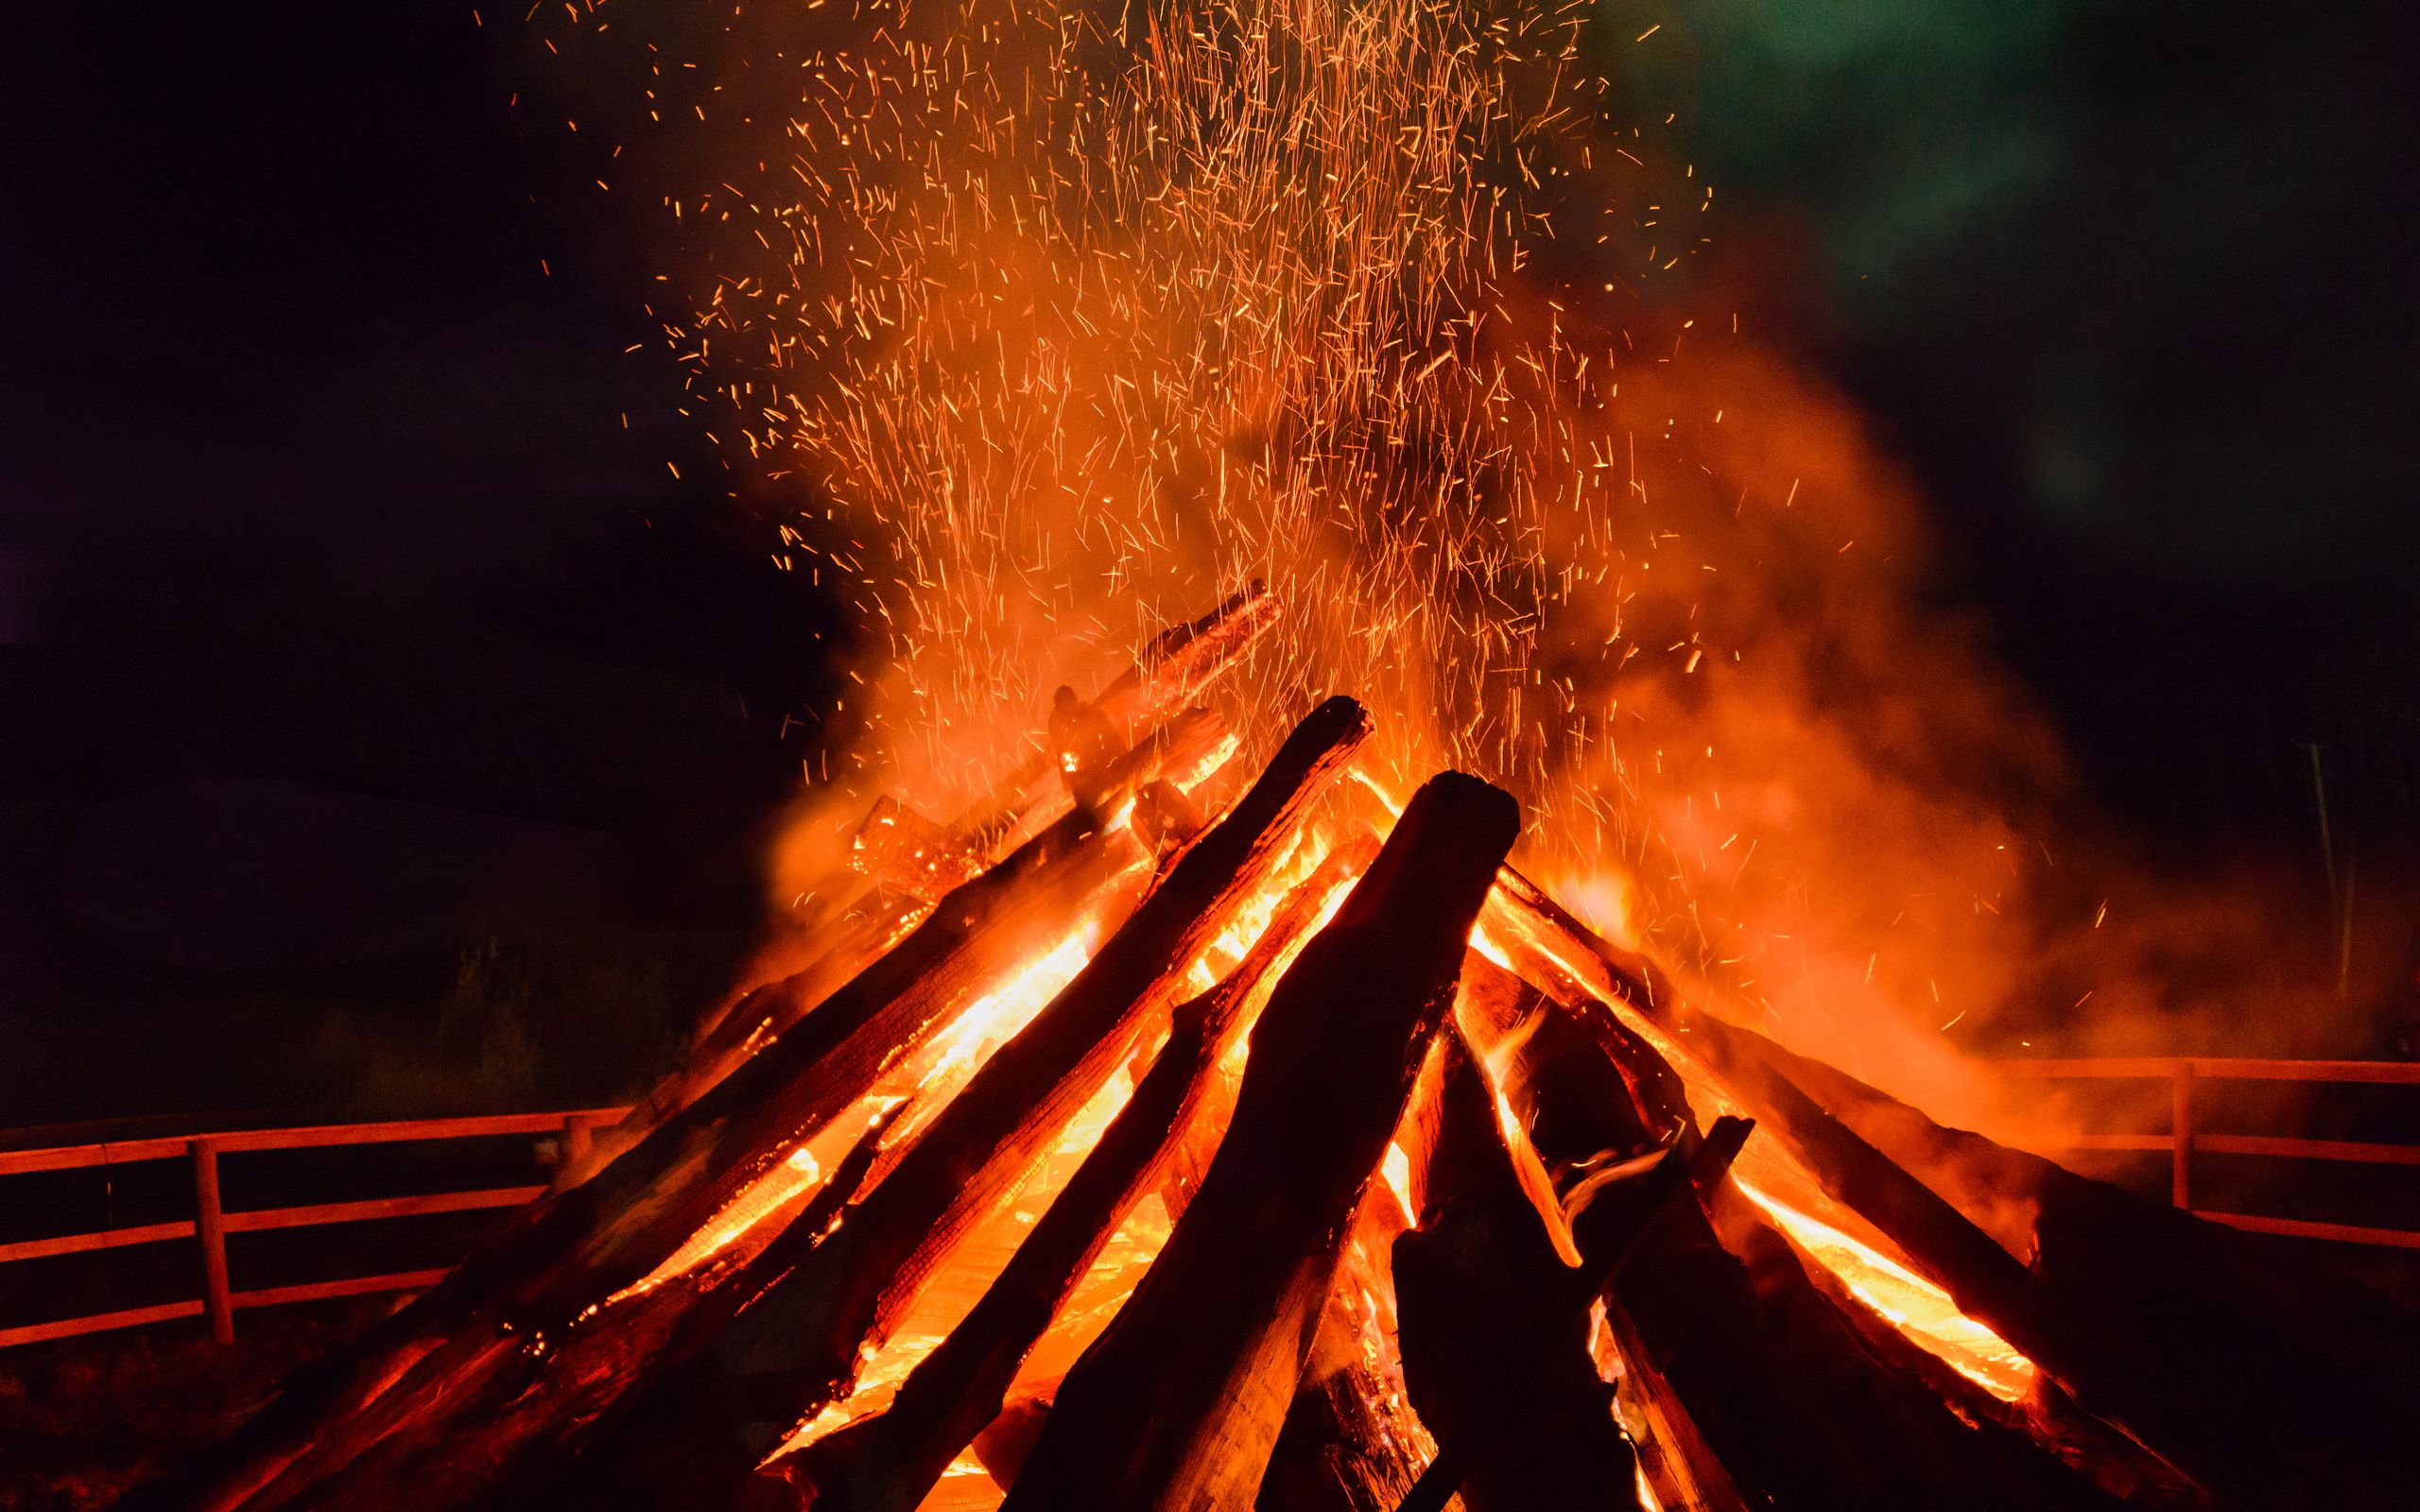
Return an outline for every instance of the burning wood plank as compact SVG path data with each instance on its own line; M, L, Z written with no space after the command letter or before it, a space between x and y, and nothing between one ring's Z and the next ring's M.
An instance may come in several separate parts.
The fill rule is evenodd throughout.
M1432 1042L1381 1165L1381 1178L1367 1186L1320 1315L1317 1331L1254 1501L1254 1512L1393 1512L1435 1452L1434 1439L1406 1399L1397 1345L1397 1309L1388 1261L1393 1245L1416 1219L1416 1194L1432 1145L1448 1038L1440 1034Z
M1392 1133L1459 971L1464 937L1518 826L1511 798L1470 778L1446 773L1421 789L1368 875L1280 985L1259 1024L1235 1117L1199 1194L1118 1317L1066 1379L1004 1505L1011 1509L1240 1508L1251 1503L1307 1350L1349 1217Z
M1091 711L1120 733L1188 702L1238 660L1278 619L1278 606L1263 586L1255 580L1198 619L1167 628L1150 641L1134 662L1090 702ZM950 833L976 854L996 851L1005 838L1025 831L1067 800L1060 751L1047 748L1026 759L984 798L951 821Z
M501 1478L529 1445L598 1417L668 1349L700 1295L727 1280L735 1263L709 1263L695 1273L620 1302L593 1326L575 1327L558 1346L518 1349L492 1373L458 1382L446 1412L383 1438L340 1469L301 1490L286 1505L337 1509L467 1507L492 1503ZM769 1221L822 1233L865 1185L902 1104L875 1117L823 1183Z
M1686 1477L1703 1487L1729 1482L1747 1502L1790 1506L1957 1504L2011 1508L2106 1505L2104 1499L2020 1434L1952 1414L1927 1372L1899 1370L1870 1346L1866 1334L1811 1281L1797 1254L1726 1177L1696 1181L1697 1201L1658 1204L1651 1182L1594 1183L1590 1174L1662 1122L1638 1111L1618 1118L1626 1086L1656 1085L1652 1074L1619 1075L1607 1055L1651 1055L1642 1041L1607 1037L1532 996L1529 1032L1503 1068L1542 1160L1586 1200L1571 1222L1577 1246L1593 1262L1617 1250L1623 1257L1609 1293L1607 1320Z
M1189 846L1132 917L1054 1002L991 1058L909 1149L898 1166L818 1245L792 1230L778 1239L728 1288L732 1316L699 1318L683 1358L629 1405L628 1416L649 1426L645 1443L618 1442L585 1472L593 1482L679 1505L735 1490L799 1424L847 1389L868 1341L878 1341L965 1232L1011 1192L1127 1057L1151 1016L1167 1007L1185 971L1245 902L1270 882L1308 807L1368 737L1368 713L1350 699L1333 698L1304 719L1230 815Z

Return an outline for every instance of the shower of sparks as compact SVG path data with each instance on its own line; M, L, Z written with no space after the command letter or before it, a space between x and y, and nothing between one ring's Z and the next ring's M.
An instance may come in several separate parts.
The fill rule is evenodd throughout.
M658 128L675 99L751 146L716 153L726 179L666 199L666 212L717 248L693 306L664 324L691 385L690 415L735 470L810 500L784 529L778 564L851 593L883 643L877 696L887 756L903 787L943 808L1023 730L1069 661L1258 576L1288 609L1240 690L1240 729L1260 734L1308 693L1343 687L1390 712L1391 764L1407 772L1455 764L1563 800L1576 854L1598 854L1623 813L1563 773L1604 742L1611 710L1584 687L1635 649L1621 633L1622 576L1663 542L1621 516L1637 440L1608 413L1634 345L1596 266L1562 278L1514 278L1532 261L1635 231L1611 182L1618 166L1583 5L1474 6L1444 0L1206 0L1191 5L1047 7L1009 0L865 0L773 34L789 45L702 70L648 42L647 109ZM565 12L595 30L633 7L619 0ZM730 89L785 119L732 121ZM779 71L778 93L733 78Z
M579 0L532 14L594 174L646 211L666 271L650 311L688 388L682 413L735 491L782 515L774 561L854 603L865 644L837 717L869 722L850 759L933 813L948 813L1021 747L1050 695L1250 578L1266 580L1286 614L1216 696L1253 746L1317 694L1349 690L1381 713L1381 763L1397 783L1451 765L1512 787L1529 809L1528 864L1608 933L1641 939L1744 1005L1832 1031L1921 1023L1937 1063L1944 994L1989 1000L2016 951L2014 831L1963 783L2026 769L2037 747L1965 644L1915 607L1922 527L1845 418L1747 346L1737 318L1685 315L1677 271L1707 242L1713 191L1612 96L1605 60L1634 43L1579 0L844 0L700 15L663 0Z

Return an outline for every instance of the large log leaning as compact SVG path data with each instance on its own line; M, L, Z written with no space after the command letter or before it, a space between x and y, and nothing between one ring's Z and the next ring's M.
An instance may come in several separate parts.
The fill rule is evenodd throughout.
M932 892L922 886L906 892L860 884L790 955L800 967L716 1007L700 1022L692 1050L669 1088L653 1092L572 1174L581 1179L729 1070L733 1047L754 1047L778 1033L899 941L925 915ZM1169 716L1240 659L1278 617L1275 602L1255 580L1195 620L1172 626L1154 637L1133 662L1097 696L1088 707L1122 735ZM993 866L1071 807L1066 787L1046 748L1028 756L946 826L927 826L960 866ZM1163 770L1180 777L1208 753L1206 748L1170 755Z
M1277 605L1256 580L1195 620L1169 627L1154 637L1133 662L1093 698L1088 707L1116 730L1127 734L1168 716L1233 665L1277 619ZM926 825L937 840L975 867L989 866L1069 809L1069 796L1047 748L1029 754L945 826ZM873 897L861 888L854 898L843 898L804 945L804 971L823 973L922 911L911 897ZM699 1026L700 1043L713 1036L734 1005L725 1003Z
M1702 1013L1687 1019L1686 1039L1736 1094L1781 1137L1831 1197L1871 1223L1968 1314L1986 1324L2053 1376L2082 1405L2141 1441L2220 1499L2273 1505L2257 1488L2274 1473L2246 1461L2245 1447L2216 1436L2192 1407L2198 1395L2171 1362L2114 1348L2062 1313L2041 1281L1985 1231L1828 1113L1750 1049L1745 1033Z
M1119 1315L1070 1372L1003 1505L1011 1512L1139 1512L1249 1507L1301 1370L1352 1214L1399 1118L1432 1035L1447 1007L1471 924L1519 825L1512 798L1462 774L1446 773L1420 789L1369 873L1281 983L1256 1030L1234 1119L1197 1196Z
M1170 1007L1185 972L1246 901L1270 883L1310 807L1367 739L1370 716L1356 701L1332 697L1300 723L1250 790L1174 861L1158 886L1059 995L983 1065L878 1186L819 1245L781 1236L729 1290L745 1310L704 1338L627 1409L649 1429L645 1441L604 1444L578 1477L585 1493L644 1504L692 1505L736 1489L799 1424L849 1387L866 1344L879 1341L964 1232L1011 1193L1071 1120L1127 1058L1152 1016Z
M1977 1507L2096 1506L2100 1499L2027 1439L1996 1424L1974 1424L1947 1409L1926 1373L1904 1369L1905 1351L1876 1348L1861 1317L1842 1312L1812 1280L1789 1246L1727 1177L1702 1182L1696 1202L1661 1203L1652 1179L1595 1183L1673 1115L1637 1108L1637 1089L1665 1085L1650 1069L1619 1074L1615 1058L1653 1055L1602 1014L1547 1012L1535 1004L1499 1058L1502 1075L1546 1165L1565 1192L1596 1191L1574 1222L1581 1247L1593 1265L1622 1250L1608 1315L1680 1470L1700 1481L1727 1480L1751 1502L1792 1507L1957 1503ZM1464 1010L1483 1008L1483 997L1469 994ZM1508 1017L1499 1005L1489 1013L1499 1028Z
M426 1445L447 1442L455 1416L482 1402L525 1341L562 1332L672 1255L802 1143L925 1047L967 1003L1026 958L1037 931L1061 928L1097 902L1115 911L1126 902L1108 883L1138 859L1124 834L1089 832L1064 855L1004 884L1002 907L969 906L967 927L948 933L921 971L880 961L806 1024L592 1180L542 1203L565 1221L555 1235L523 1228L515 1236L538 1256L493 1304L458 1320L454 1334L385 1392L322 1429L245 1504L265 1512L334 1477L368 1447L403 1433ZM477 1279L479 1267L516 1258L509 1248L475 1254L445 1286ZM775 1228L752 1226L738 1246L750 1249ZM946 905L927 925L953 923L956 917ZM559 1239L553 1253L532 1242Z
M1359 1347L1339 1321L1340 1298L1332 1295L1253 1501L1253 1512L1392 1512L1417 1481L1426 1446L1416 1418L1392 1381L1358 1358L1322 1366L1333 1347ZM1340 1277L1340 1291L1350 1279Z
M2250 1449L2262 1435L2238 1436L2193 1405L2195 1395L2226 1394L2240 1412L2259 1410L2241 1387L2244 1372L2203 1370L2197 1382L2184 1378L2158 1348L2118 1344L2125 1330L2088 1322L2090 1310L2060 1303L2009 1252L2021 1243L2039 1174L1979 1159L1975 1135L1949 1142L1913 1132L1904 1118L1876 1118L1863 1125L1969 1205L1963 1212L1834 1117L1775 1069L1778 1047L1683 1004L1647 961L1604 940L1534 889L1507 888L1496 899L1528 951L1524 973L1564 988L1560 998L1597 997L1633 1035L1651 1040L1656 1058L1679 1067L1752 1112L1792 1151L1832 1198L1870 1224L1967 1312L2011 1341L2085 1407L2167 1456L2169 1465L2148 1467L2161 1495L2173 1493L2177 1472L2258 1506L2301 1494L2296 1452L2267 1453ZM1829 1095L1858 1082L1821 1066L1806 1078ZM2073 1414L2048 1401L2051 1438L2079 1426ZM2121 1263L2120 1271L2141 1278L2144 1271ZM2192 1271L2190 1263L2162 1272Z
M1388 1265L1395 1243L1417 1218L1418 1193L1433 1143L1449 1036L1436 1036L1389 1145L1388 1166L1403 1152L1403 1167L1366 1188L1339 1260L1305 1361L1254 1499L1254 1512L1393 1512L1436 1451L1434 1438L1406 1398L1398 1346L1398 1316Z
M1338 848L1286 899L1248 954L1217 988L1175 1010L1170 1036L1137 1089L976 1307L908 1377L885 1411L771 1465L764 1473L787 1483L815 1512L912 1512L954 1458L1001 1409L1020 1364L1135 1201L1155 1185L1179 1138L1199 1118L1218 1065L1251 1022L1251 1012L1340 893L1369 864L1378 846L1374 838Z

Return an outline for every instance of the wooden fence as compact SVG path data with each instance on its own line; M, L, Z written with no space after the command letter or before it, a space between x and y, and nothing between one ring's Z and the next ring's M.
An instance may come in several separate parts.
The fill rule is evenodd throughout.
M2165 1081L2170 1088L2170 1127L2165 1134L2116 1134L2079 1136L2065 1143L2072 1150L2169 1153L2173 1206L2237 1228L2295 1237L2420 1249L2420 1232L2204 1210L2193 1205L2193 1164L2197 1153L2420 1167L2420 1145L2200 1132L2195 1125L2196 1089L2201 1083L2219 1081L2384 1084L2420 1087L2420 1064L2366 1061L2195 1057L2124 1058L2003 1061L1995 1068L2009 1075L2043 1079L2121 1079Z
M227 1234L518 1206L544 1194L544 1186L495 1188L283 1208L225 1211L219 1197L219 1159L248 1152L502 1136L560 1134L568 1159L585 1151L592 1130L617 1123L626 1108L611 1108L556 1112L253 1130L0 1152L0 1177L154 1160L183 1160L190 1165L194 1215L191 1219L0 1244L0 1263L192 1238L199 1241L198 1298L0 1329L0 1348L194 1315L206 1318L216 1339L232 1341L235 1309L384 1292L424 1290L446 1275L444 1269L388 1273L252 1290L233 1290L227 1268ZM2300 1237L2420 1249L2420 1232L2202 1210L2193 1207L2193 1161L2197 1153L2420 1167L2420 1145L2197 1132L2195 1089L2204 1082L2232 1080L2420 1085L2420 1064L2151 1057L2146 1058L2002 1061L1996 1068L2013 1076L2045 1079L2149 1079L2170 1084L2171 1123L2168 1133L2085 1135L2069 1142L2075 1150L2169 1153L2173 1205L2238 1228Z
M367 1294L425 1289L447 1274L443 1269L387 1273L264 1289L233 1290L225 1249L228 1234L520 1206L544 1194L544 1185L448 1192L293 1207L225 1211L220 1199L220 1158L252 1152L519 1135L561 1135L566 1159L585 1151L594 1129L617 1123L626 1109L612 1108L554 1112L250 1130L0 1152L0 1177L182 1159L190 1168L194 1216L189 1219L0 1244L0 1265L55 1256L190 1239L199 1240L197 1298L0 1329L0 1348L182 1317L203 1316L217 1341L232 1342L235 1309Z

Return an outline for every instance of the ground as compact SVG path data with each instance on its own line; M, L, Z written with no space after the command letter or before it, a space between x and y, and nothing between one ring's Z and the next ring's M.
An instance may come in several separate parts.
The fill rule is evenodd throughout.
M248 1311L239 1315L237 1341L231 1347L211 1342L198 1319L63 1340L0 1352L0 1503L18 1512L81 1512L109 1505L131 1486L180 1456L217 1440L269 1397L284 1373L354 1335L392 1306L392 1299L372 1297Z

